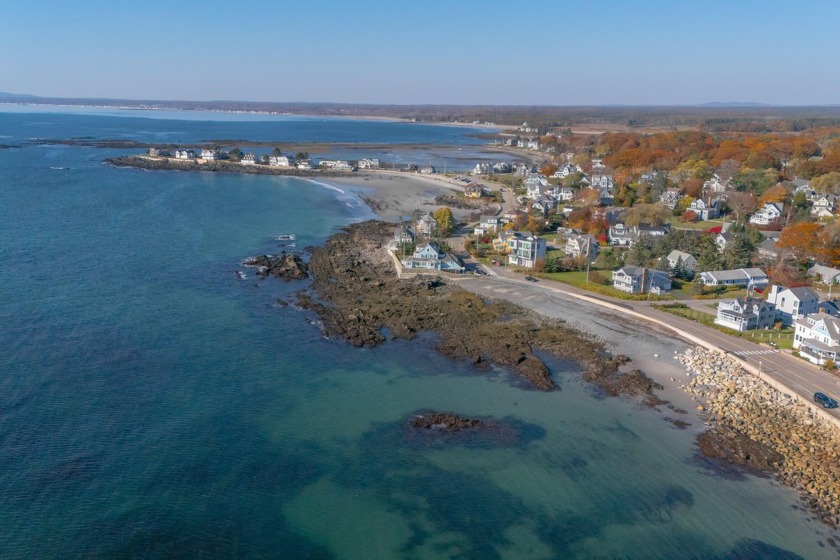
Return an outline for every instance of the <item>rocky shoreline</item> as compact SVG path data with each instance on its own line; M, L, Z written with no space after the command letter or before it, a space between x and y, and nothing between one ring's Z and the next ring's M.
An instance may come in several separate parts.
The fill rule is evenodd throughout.
M722 353L696 348L687 351L678 358L692 377L684 389L700 397L706 403L697 407L707 414L711 429L697 439L702 452L707 456L728 461L748 470L773 473L780 482L799 491L808 507L827 523L833 526L840 524L840 440L837 428L799 400L784 394L743 370L736 360Z
M389 339L412 339L424 332L435 335L435 348L444 355L459 360L468 360L480 371L496 365L509 368L530 387L546 391L555 390L557 386L541 353L578 364L587 379L605 387L608 394L649 395L655 387L642 372L621 373L618 369L628 361L612 359L596 339L570 327L561 321L546 318L507 302L487 299L462 289L444 276L424 276L408 281L398 279L385 245L393 234L394 224L378 221L369 221L349 226L330 237L323 247L310 247L310 272L313 278L311 292L298 294L300 306L314 310L318 314L328 335L340 337L359 347L377 346Z
M345 171L315 170L303 170L295 168L286 168L263 165L243 165L239 163L222 160L199 163L195 160L178 160L170 158L159 158L155 159L141 156L125 156L106 159L106 163L119 167L128 167L156 171L167 170L171 171L214 172L265 175L289 176L306 178L311 177L348 177L353 172Z

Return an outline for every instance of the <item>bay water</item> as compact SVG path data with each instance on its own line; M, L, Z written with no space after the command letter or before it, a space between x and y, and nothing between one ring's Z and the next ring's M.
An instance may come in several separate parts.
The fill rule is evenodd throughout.
M549 393L525 390L503 369L483 373L435 354L427 340L390 342L374 349L358 349L324 337L315 316L294 306L295 296L307 283L260 280L240 264L245 256L278 251L273 235L296 233L298 247L319 243L343 225L373 216L357 197L294 178L117 169L103 164L103 159L129 151L27 144L26 138L121 137L143 140L164 137L218 138L236 132L242 138L325 139L337 134L354 142L433 142L440 135L471 145L460 129L391 123L373 133L362 121L314 119L305 135L295 120L166 116L0 112L0 142L24 146L0 150L0 558L837 558L830 530L804 511L795 493L767 479L722 472L699 460L693 438L635 402L602 398L568 365L553 363L560 390ZM509 439L427 439L405 428L412 414L428 408L502 420L516 427L520 437Z

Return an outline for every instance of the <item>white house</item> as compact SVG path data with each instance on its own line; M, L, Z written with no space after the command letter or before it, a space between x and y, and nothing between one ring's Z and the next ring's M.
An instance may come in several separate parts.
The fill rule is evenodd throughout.
M785 326L790 326L797 320L809 314L817 313L819 304L819 298L818 294L809 288L805 287L786 288L776 285L772 285L768 293L767 301L775 306L777 319L781 319Z
M415 235L410 229L402 225L398 225L395 229L393 238L388 242L387 247L389 251L394 252L398 251L407 244L414 243Z
M430 211L419 219L416 224L416 230L417 234L425 236L430 236L436 233L438 229L438 223Z
M820 218L833 216L836 207L837 197L830 194L821 194L813 199L813 205L811 211L811 215Z
M546 253L546 240L531 234L522 232L503 232L500 235L500 239L503 239L508 248L508 260L509 264L529 268L533 268L538 264L544 261Z
M767 226L779 219L783 215L784 203L773 202L766 204L754 214L750 217L749 222L754 225Z
M473 175L483 175L490 174L493 172L491 164L486 162L477 163L473 171Z
M613 287L621 291L632 294L641 293L660 293L665 291L669 291L672 287L672 283L667 272L651 269L633 266L625 266L612 273Z
M704 285L709 286L728 285L746 287L750 285L754 287L761 287L767 285L769 278L761 269L755 268L744 269L713 271L700 272L701 281Z
M486 235L492 233L494 233L501 228L500 218L496 216L480 216L479 225L474 228L474 234L478 236Z
M377 158L364 158L358 161L358 169L380 169L380 160Z
M761 299L747 297L745 298L737 298L730 301L723 301L719 303L715 323L741 332L754 329L771 328L775 320L775 313L773 304Z
M632 246L636 238L637 232L632 228L628 227L624 224L619 222L609 228L608 233L608 240L611 245L622 246Z
M695 273L697 262L695 258L690 254L678 250L674 250L668 254L667 259L670 269L674 269L678 263L682 265L683 269L691 276Z
M594 173L590 179L590 183L593 188L602 188L607 189L611 191L614 185L614 179L612 175L599 173Z
M721 193L727 190L730 186L729 180L723 180L716 174L709 180L704 182L703 187L704 192L717 193Z
M464 268L455 257L445 252L440 250L438 246L432 243L425 243L416 248L412 257L408 257L402 261L404 268L411 270L437 270L449 272L463 272Z
M257 162L256 157L253 153L248 153L242 157L241 162L242 165L256 165Z
M720 214L720 203L718 199L713 202L707 202L702 199L697 199L692 201L687 210L692 211L697 216L698 220L704 221L717 218Z
M579 257L586 254L591 260L598 256L599 246L597 239L591 234L573 234L568 237L564 252L569 256L574 257Z
M559 187L556 192L556 198L560 201L568 202L574 200L576 194L576 190L570 187Z
M202 149L200 158L209 161L218 160L220 155L217 150L211 149Z
M809 277L813 277L818 281L826 285L831 285L840 283L840 270L822 265L815 265L808 270L807 274Z
M551 189L551 185L543 175L537 174L532 174L524 181L524 185L526 188L526 196L533 200L537 199L546 194L549 189Z
M659 198L662 203L668 208L672 210L675 209L679 201L682 196L679 189L667 189Z
M826 313L816 313L802 318L795 321L795 330L793 344L793 349L798 351L800 356L818 365L823 365L828 361L837 362L840 351L840 320Z
M307 170L312 169L312 164L311 160L307 159L303 159L301 160L296 162L296 168L302 170Z
M295 161L293 157L284 155L274 156L273 155L269 157L269 165L277 167L292 167L295 165Z
M192 150L176 150L175 155L176 159L195 159L197 154Z

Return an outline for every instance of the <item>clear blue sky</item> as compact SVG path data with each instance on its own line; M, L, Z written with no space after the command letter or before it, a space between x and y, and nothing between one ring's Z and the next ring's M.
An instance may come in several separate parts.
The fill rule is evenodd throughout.
M620 104L690 104L714 101L744 101L799 105L840 104L840 1L712 0L541 1L462 0L252 1L146 1L46 0L38 2L4 2L0 17L0 91L48 96L202 100L325 101L354 103L579 105Z

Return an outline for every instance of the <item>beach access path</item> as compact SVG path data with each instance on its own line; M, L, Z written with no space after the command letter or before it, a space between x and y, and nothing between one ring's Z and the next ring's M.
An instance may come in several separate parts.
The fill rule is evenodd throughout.
M645 322L665 328L684 339L711 349L719 349L739 359L745 369L786 393L794 394L840 426L840 409L826 410L813 404L813 394L818 391L840 396L840 378L788 353L732 336L690 320L658 310L648 302L620 300L596 294L557 282L542 280L531 282L524 280L524 276L503 267L493 267L491 275L474 277L458 283L463 288L485 296L507 300L552 317L566 319L570 311L576 307L585 314L594 312L593 305L609 311L617 323L632 323L638 328ZM585 317L577 320L584 329L586 321Z

